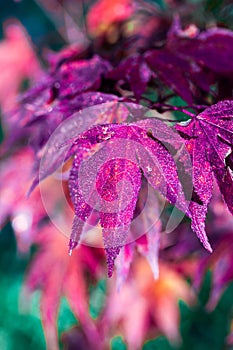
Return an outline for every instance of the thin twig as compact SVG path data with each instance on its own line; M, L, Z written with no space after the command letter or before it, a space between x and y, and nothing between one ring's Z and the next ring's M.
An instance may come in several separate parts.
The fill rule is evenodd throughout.
M191 117L195 117L195 114L192 113L186 110L185 108L189 108L191 107L182 106L178 107L180 106L174 106L167 104L160 103L157 103L153 104L153 107L160 109L162 109L167 108L163 111L165 112L166 111L179 111Z

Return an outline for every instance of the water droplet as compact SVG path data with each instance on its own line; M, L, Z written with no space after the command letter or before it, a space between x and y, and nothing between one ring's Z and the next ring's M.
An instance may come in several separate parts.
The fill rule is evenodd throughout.
M103 134L107 134L108 128L109 127L104 127L102 128Z
M104 141L110 139L110 136L108 135L104 136L101 136L100 139Z

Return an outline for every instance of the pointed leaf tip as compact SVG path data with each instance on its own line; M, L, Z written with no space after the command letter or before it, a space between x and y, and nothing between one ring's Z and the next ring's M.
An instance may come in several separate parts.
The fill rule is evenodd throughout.
M209 253L213 253L213 250L209 242L207 241L203 243L202 241L204 248L205 246L205 248Z
M121 246L116 246L118 247L105 248L105 250L107 258L108 278L112 277L113 272L114 268L114 264L115 260L118 255L120 251Z
M206 250L210 253L214 252L213 251L213 250L209 242L206 234L204 230L204 232L200 232L197 230L196 232L199 239L203 245Z
M70 239L69 244L69 255L72 256L72 253L75 248L78 244L78 242L72 239Z
M39 184L39 179L37 176L33 181L29 189L26 194L26 197L28 200L31 194L34 190Z

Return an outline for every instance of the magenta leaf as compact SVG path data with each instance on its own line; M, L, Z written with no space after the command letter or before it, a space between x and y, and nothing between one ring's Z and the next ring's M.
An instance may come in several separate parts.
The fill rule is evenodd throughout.
M85 91L96 90L100 87L102 76L110 70L111 66L109 62L104 60L99 56L95 55L89 60L68 61L64 63L60 66L58 71L54 74L54 81L56 85L58 92L59 96L62 98L75 95Z
M172 203L185 210L188 206L187 201L184 195L175 162L169 151L163 144L162 140L174 140L173 150L183 146L183 140L174 131L158 120L147 120L128 124L112 124L98 125L81 134L73 143L74 160L70 175L69 187L75 210L75 219L71 239L71 246L80 241L82 230L81 219L85 223L93 211L98 211L100 224L103 230L103 241L107 256L108 268L108 275L112 276L114 261L122 247L126 244L141 185L141 171L153 188L157 190ZM81 150L86 150L87 156L82 163L83 158L80 154Z
M192 201L190 205L190 211L192 222L192 227L207 250L212 251L205 233L205 221L208 205L212 195L212 190L213 184L212 175L215 176L221 192L230 211L233 212L232 200L233 188L231 164L227 158L231 152L233 143L233 128L232 124L233 112L233 101L223 101L207 109L192 120L188 126L177 126L177 130L186 138L186 146L189 151L192 158L193 166L193 178L195 191L201 201Z
M84 222L87 220L93 210L98 210L100 218L100 223L103 229L103 240L107 256L108 268L108 273L111 277L114 261L122 246L125 242L136 203L141 182L141 174L139 168L135 162L136 158L127 153L129 149L122 147L116 159L114 156L121 145L122 141L117 140L117 144L111 145L111 149L106 145L97 152L81 166L79 160L75 157L70 175L70 191L74 204L76 216ZM109 134L115 133L107 126L97 126L80 136L80 144L84 147L90 147L90 142L94 147L95 143L104 142L110 137ZM72 240L76 239L80 239L81 231L78 235L74 230L72 233ZM109 124L115 129L118 126ZM76 140L76 145L78 145L79 140ZM98 173L96 175L96 169L98 169Z
M197 194L202 202L202 204L192 201L190 204L190 209L192 221L192 228L197 235L200 240L208 251L212 252L212 249L208 241L205 231L205 220L207 212L207 208L212 195L212 191L213 187L212 178L211 167L208 161L205 149L203 149L203 144L205 141L200 135L197 139L191 141L194 141L186 144L189 149L192 153L193 167L193 184Z
M119 253L121 247L126 243L126 239L129 231L131 222L136 204L141 183L141 175L140 170L137 165L130 160L117 158L118 159L111 160L104 164L104 169L100 169L100 176L96 182L96 187L98 192L101 197L100 211L100 223L103 228L103 240L107 256L108 268L108 275L111 276L113 271L113 264L116 257Z
M93 215L97 217L103 232L103 241L107 256L109 277L113 271L114 261L120 250L128 241L134 216L141 185L141 171L151 186L161 194L171 203L191 217L193 229L207 250L212 251L205 232L205 220L209 203L212 195L213 179L214 175L230 211L233 212L232 198L233 190L232 182L233 110L233 101L223 101L207 109L195 117L186 126L176 125L181 137L173 129L158 119L158 115L147 109L134 104L111 101L81 111L71 117L59 126L47 143L44 155L41 160L39 176L41 180L54 172L69 156L74 156L69 182L71 198L75 209L75 215L70 242L70 253L80 241L85 222ZM39 179L35 180L34 186L38 183ZM148 239L153 237L148 234ZM188 154L191 158L191 163Z
M212 147L210 148L209 157L213 172L225 201L231 213L233 213L233 204L232 199L233 189L231 161L229 156L232 152L233 140L233 126L232 122L233 116L233 101L223 101L207 109L199 115L204 130L207 138Z

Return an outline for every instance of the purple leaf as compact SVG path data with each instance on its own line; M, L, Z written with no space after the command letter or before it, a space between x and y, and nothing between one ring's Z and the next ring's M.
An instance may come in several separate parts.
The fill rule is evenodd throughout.
M82 109L108 102L113 101L118 101L118 97L114 95L97 92L85 92L73 97L62 99L57 99L50 103L49 101L50 97L49 89L46 87L47 90L43 91L40 97L40 91L33 97L32 101L26 98L22 107L17 112L14 117L14 122L19 123L24 127L26 127L25 131L31 130L32 137L31 138L31 145L36 152L42 148L56 128L66 119ZM35 87L35 94L37 91Z
M139 100L141 96L145 91L148 83L151 77L151 72L149 68L141 55L135 55L128 58L121 62L119 66L112 70L107 74L107 78L113 79L117 81L122 80L129 83L130 87L134 94L137 100Z
M191 155L193 164L193 173L194 189L202 203L193 200L190 205L190 211L192 222L192 227L207 250L212 251L208 242L205 231L205 219L209 202L211 198L213 185L212 174L214 175L228 207L231 212L233 212L232 198L233 190L232 172L229 166L232 164L226 161L227 157L231 152L233 144L233 127L232 123L233 113L233 101L223 101L210 107L193 119L188 126L177 126L177 130L179 130L181 134L186 135L186 146Z
M57 67L57 68L48 74L41 77L41 81L22 96L20 101L20 105L11 118L11 122L14 126L16 124L21 127L22 131L13 132L15 141L22 138L26 135L31 138L30 142L36 153L40 151L52 133L62 121L81 109L112 100L118 100L117 96L110 94L95 92L101 85L103 76L109 71L111 67L110 63L99 56L95 55L90 59L81 60L77 58L74 60L69 60L67 56ZM11 146L12 139L7 143ZM70 54L73 55L71 50Z
M70 177L70 187L71 195L75 208L75 215L85 222L93 210L99 211L100 223L103 230L103 241L107 256L108 268L108 275L112 276L114 261L122 247L126 244L141 185L141 169L152 187L156 189L172 203L184 208L188 208L187 202L184 196L174 160L172 156L162 142L148 134L151 130L159 138L159 130L161 129L161 140L168 140L170 129L158 120L146 120L137 123L123 124L112 124L98 125L81 134L74 142L72 152L75 156ZM183 141L171 128L170 133L170 139L174 139L174 147L183 146ZM84 149L89 154L82 163L80 153ZM72 245L76 234L72 233ZM81 230L77 235L79 241Z
M109 100L111 101L101 104L95 105L91 107L83 109L71 116L58 126L49 139L43 150L43 154L41 158L38 178L36 179L35 184L47 177L57 170L63 163L67 156L72 154L70 148L75 139L92 126L97 124L112 123L120 123L126 121L135 121L151 117L157 117L161 115L153 110L152 112L143 106L131 103L121 103ZM108 137L103 130L101 138L99 141L92 141L96 143L104 141ZM108 98L101 95L96 99ZM91 137L96 138L96 132L92 136L88 135ZM95 97L88 95L91 99Z
M51 136L48 141L44 150L43 155L41 159L38 179L35 182L35 186L39 180L41 181L54 172L62 165L65 160L71 145L71 140L75 138L84 131L93 125L109 121L112 116L112 114L115 115L114 111L118 109L118 104L114 102L110 102L108 103L102 104L87 108L76 113L59 125L55 131ZM122 113L119 112L119 118L121 115L124 119L124 113L127 113L127 110L122 111Z
M153 119L146 119L148 120L143 120L137 123L137 125L146 129L149 136L150 140L158 140L158 147L160 148L160 152L156 151L154 143L152 146L152 155L154 151L160 165L163 169L163 174L166 184L165 184L167 193L165 196L169 201L177 206L181 211L188 212L188 202L192 196L192 166L191 159L185 147L184 146L185 142L172 127L168 127L164 122ZM144 170L148 181L154 188L156 187L153 183L155 179L150 178L151 172L147 170L151 168L150 166ZM142 163L144 163L146 158L142 157Z
M227 157L232 150L233 144L233 101L223 101L207 109L199 115L200 123L205 131L206 138L211 146L209 153L209 158L213 171L213 172L225 201L229 209L233 214L233 203L232 199L233 189L233 184L231 164L226 161Z
M205 141L201 133L198 138L191 141L192 142L187 143L187 147L189 148L192 155L193 167L193 182L194 188L199 197L202 202L202 204L192 201L190 204L190 210L192 221L191 227L197 235L200 240L204 246L208 251L212 252L212 249L208 241L205 230L205 220L207 212L207 208L209 203L212 196L212 191L213 187L212 178L211 167L207 159L206 151L203 148L203 144ZM197 132L200 133L200 131Z
M102 76L110 70L111 66L108 62L104 60L96 55L89 60L81 60L70 62L66 62L63 64L61 66L54 76L54 81L56 85L58 92L57 92L60 98L65 98L69 96L73 96L80 93L85 91L96 90L100 87Z
M169 48L180 56L186 58L188 58L195 62L201 66L204 66L216 73L223 74L229 74L233 72L233 36L232 31L224 29L217 28L213 28L203 32L198 36L192 39L189 38L175 37L169 43Z
M129 232L129 226L125 226L123 225L118 227L112 228L103 228L102 232L103 236L103 240L106 254L108 270L108 277L111 277L113 273L114 265L115 260L120 252L120 249L125 245L128 232Z
M228 74L233 72L233 35L232 31L224 29L214 28L200 34L199 38L199 44L195 51L194 56L199 62L204 62L205 65L217 73L224 74Z
M149 66L159 77L167 86L173 90L179 95L187 102L192 105L193 98L190 89L189 81L185 75L185 71L190 71L190 66L188 62L174 54L166 49L161 49L159 50L154 50L146 53L145 58L146 61Z
M75 158L71 172L70 179L70 189L75 208L75 212L78 217L85 222L93 210L98 210L100 217L100 223L103 229L104 246L107 254L108 270L108 275L112 276L114 261L122 246L125 244L126 240L137 199L141 181L141 174L137 164L131 160L134 159L128 152L127 147L122 147L120 153L118 151L118 158L114 159L117 152L117 148L121 147L122 141L108 148L108 144L103 147L84 163L80 170L79 160ZM107 126L100 127L98 126L80 136L80 143L84 147L95 146L95 143L106 141L114 131L109 131ZM75 144L78 146L78 139ZM102 130L102 135L99 134Z
M101 197L100 212L100 223L103 228L103 238L105 249L107 254L108 272L109 278L112 274L113 270L113 263L121 248L126 242L137 199L141 183L141 175L140 170L137 165L128 159L121 159L117 158L105 163L103 169L100 169L100 173L96 182L96 187L98 192Z

